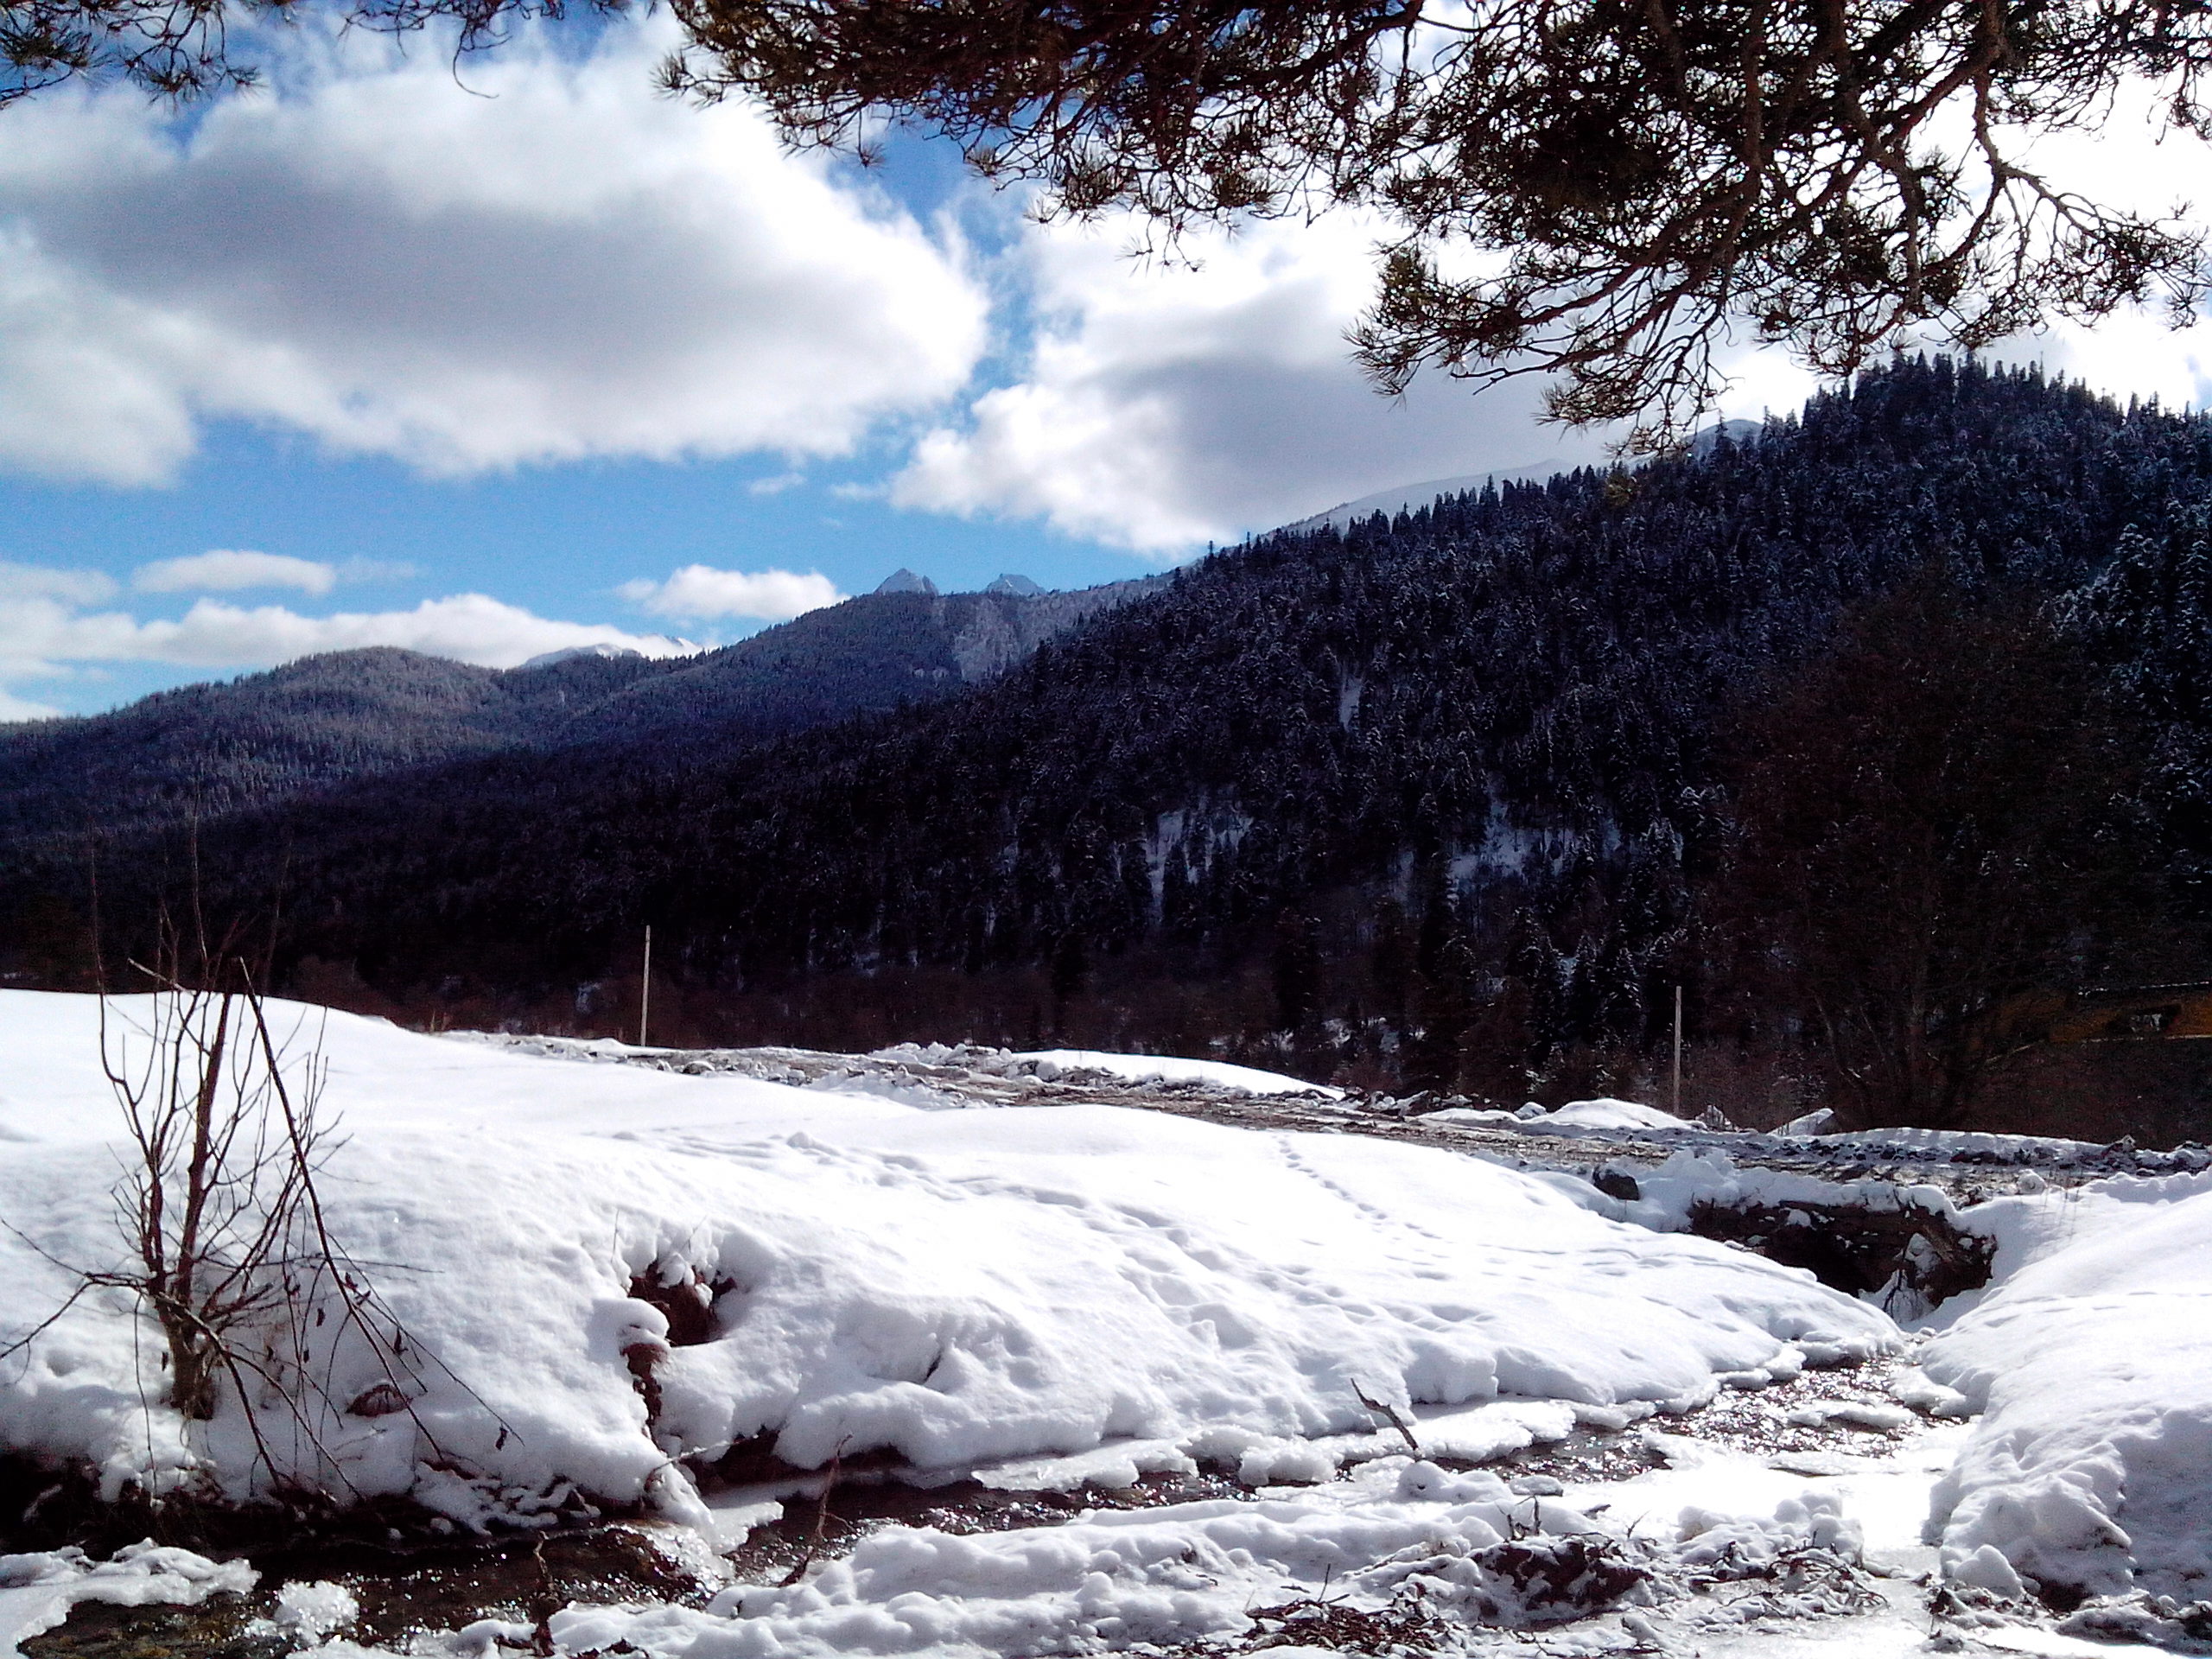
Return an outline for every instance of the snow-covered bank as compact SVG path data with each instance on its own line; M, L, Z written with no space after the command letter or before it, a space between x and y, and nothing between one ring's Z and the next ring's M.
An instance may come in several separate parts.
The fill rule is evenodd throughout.
M1430 1148L1349 1137L1247 1131L1109 1107L957 1113L742 1078L567 1064L286 1006L300 1047L320 1039L347 1135L322 1184L334 1225L421 1349L433 1357L406 1411L378 1403L369 1359L309 1331L308 1370L327 1378L315 1446L277 1436L277 1472L340 1494L406 1493L461 1518L551 1512L570 1489L624 1501L669 1486L671 1454L702 1460L747 1442L804 1467L876 1449L930 1470L1149 1440L1205 1451L1226 1431L1273 1440L1373 1429L1362 1400L1460 1405L1510 1395L1605 1408L1685 1408L1711 1395L1718 1378L1877 1351L1893 1338L1882 1314L1751 1255L1611 1222L1560 1185ZM0 1048L12 1061L0 1100L0 1212L23 1236L0 1236L10 1338L62 1303L72 1285L58 1262L105 1268L121 1251L107 1193L118 1166L116 1110L101 1077L91 999L0 992ZM83 1299L0 1382L0 1444L102 1466L111 1481L213 1478L234 1494L266 1487L236 1402L193 1430L142 1401L161 1390L130 1311L111 1296ZM714 1295L707 1340L670 1349L667 1315L630 1293L641 1277ZM650 1368L658 1416L650 1422L636 1365Z
M1931 1345L1924 1369L1982 1414L1971 1441L1935 1496L1947 1571L1993 1589L2016 1590L2015 1575L2037 1580L2047 1590L2113 1596L2135 1588L2187 1602L2212 1598L2212 1175L2111 1180L2070 1193L1996 1200L1974 1217L2000 1241L1996 1280Z
M1710 1653L1732 1633L1891 1636L1904 1623L1860 1560L1863 1531L1879 1573L1897 1523L1884 1489L1924 1490L1926 1458L1871 1460L1853 1478L1808 1481L1723 1454L1641 1479L1560 1497L1554 1484L1449 1471L1403 1455L1372 1460L1346 1479L1321 1487L1268 1489L1249 1498L1086 1510L1053 1523L978 1533L925 1524L880 1526L784 1583L737 1582L703 1559L707 1579L683 1600L541 1601L543 1623L515 1618L511 1600L480 1617L420 1622L369 1582L296 1581L229 1607L226 1628L273 1652L287 1637L332 1659L474 1659L505 1649L577 1656L637 1651L671 1659L832 1659L832 1656L925 1653L956 1659L1096 1653L1144 1644L1224 1656L1286 1645L1307 1650L1528 1653L1517 1637L1549 1653L1675 1652L1682 1636ZM196 1601L210 1589L247 1590L252 1573L172 1551L165 1582L146 1583L143 1546L105 1565L54 1556L0 1556L0 1585L37 1578L47 1601L21 1610L49 1624L70 1596ZM1864 1497L1875 1525L1864 1529L1846 1507ZM15 1657L0 1621L0 1655Z
M528 1039L444 1039L289 1005L276 1011L302 1058L319 1039L348 1139L324 1175L331 1217L424 1357L402 1402L368 1353L308 1331L312 1433L274 1436L275 1472L345 1496L404 1493L465 1523L548 1522L597 1501L645 1501L709 1527L678 1465L751 1481L868 1456L1016 1492L1128 1485L1143 1474L1221 1471L1255 1488L1364 1470L1329 1487L964 1542L957 1529L895 1529L779 1595L632 1627L577 1616L571 1646L653 1635L658 1650L804 1653L924 1639L976 1654L1238 1632L1256 1598L1419 1559L1422 1576L1496 1599L1497 1567L1468 1506L1500 1502L1492 1488L1401 1489L1405 1440L1369 1400L1402 1414L1427 1457L1479 1461L1646 1418L1897 1341L1885 1315L1754 1255L1684 1235L1692 1215L1732 1205L1798 1227L1834 1213L1986 1237L1995 1249L1991 1287L1945 1303L1923 1378L1896 1398L1952 1414L1986 1408L1938 1492L1942 1561L1967 1586L2206 1595L2212 1522L2212 1176L2108 1180L1978 1202L1973 1188L1733 1163L1717 1132L1622 1171L1583 1159L1529 1172L1406 1139L1248 1127L1101 1103L1148 1095L1097 1077L1143 1066L1156 1104L1185 1112L1201 1085L1240 1122L1359 1128L1358 1109L1137 1057L1071 1056L1070 1083L1003 1071L1032 1058L918 1048L858 1059L759 1052L768 1077L724 1068L730 1058ZM118 1117L88 999L0 992L0 1346L64 1302L76 1268L117 1266ZM115 1291L87 1296L0 1372L0 1446L96 1466L111 1488L198 1482L240 1496L270 1488L236 1401L202 1426L161 1410L156 1345ZM1804 1475L1775 1457L1756 1487L1762 1537L1809 1548L1820 1510L1780 1489ZM1836 1420L1891 1433L1908 1414L1864 1400ZM1644 1562L1662 1577L1695 1565L1679 1537ZM1180 1585L1175 1562L1219 1555L1212 1586ZM1634 1135L1649 1128L1614 1103L1590 1103ZM1729 1396L1792 1422L1766 1392ZM719 1517L775 1506L756 1489Z

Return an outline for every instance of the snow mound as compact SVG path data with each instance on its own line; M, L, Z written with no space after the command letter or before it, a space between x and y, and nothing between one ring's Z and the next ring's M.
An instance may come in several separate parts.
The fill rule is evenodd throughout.
M1614 1129L1637 1128L1682 1129L1692 1126L1661 1109L1612 1097L1566 1103L1542 1119L1529 1120L1529 1128L1554 1127Z
M1937 1487L1931 1527L1940 1531L1946 1568L1954 1577L2003 1591L2011 1574L2050 1587L2109 1597L2137 1589L2192 1602L2212 1595L2212 1183L2202 1176L2102 1182L2083 1192L2004 1200L1987 1206L1999 1231L1999 1283L1933 1343L1923 1363L1929 1376L1984 1413L1955 1467Z
M346 1586L331 1580L288 1582L278 1592L273 1616L248 1626L250 1635L302 1646L319 1644L353 1624L361 1614L359 1599Z
M1879 1351L1895 1339L1887 1319L1796 1272L1711 1243L1617 1224L1565 1186L1433 1148L1351 1137L1245 1130L1116 1107L945 1113L894 1100L623 1066L582 1066L286 1004L274 1012L304 1051L317 1032L347 1138L321 1181L331 1221L426 1359L404 1402L333 1323L293 1333L328 1406L312 1435L273 1435L274 1473L345 1497L404 1493L464 1523L551 1521L589 1496L700 1515L673 1458L706 1465L732 1451L807 1468L873 1452L933 1471L1233 1430L1277 1440L1387 1433L1360 1395L1402 1409L1547 1399L1630 1416L1707 1400L1720 1376ZM0 1342L61 1306L72 1286L58 1262L113 1266L117 1114L101 1078L92 998L0 992L0 1051L11 1056L0 1128L17 1139L0 1174L0 1281L11 1286ZM0 1380L0 1444L100 1468L109 1484L201 1482L244 1497L270 1484L236 1400L203 1425L146 1408L145 1335L122 1300L83 1297ZM1465 1431L1524 1445L1535 1429L1516 1421ZM1279 1479L1300 1464L1286 1448L1252 1472Z
M1288 1076L1224 1062L1160 1056L1125 1054L1082 1050L1057 1049L1014 1053L1013 1062L1047 1064L1062 1072L1082 1070L1102 1071L1129 1083L1168 1082L1198 1082L1262 1096L1313 1092L1333 1100L1344 1097L1342 1090Z
M1448 1108L1423 1115L1424 1122L1508 1127L1527 1133L1577 1135L1596 1132L1648 1130L1687 1130L1698 1127L1659 1109L1625 1100L1606 1097L1567 1103L1548 1112L1531 1104L1512 1111L1478 1108Z
M1817 1137L1829 1146L1863 1147L1891 1156L1934 1156L1952 1159L1972 1154L2005 1162L2056 1161L2102 1151L2097 1144L2056 1137L2017 1135L1991 1132L1891 1127L1838 1133L1817 1133ZM1792 1124L1776 1133L1782 1135L1796 1132Z
M1475 1127L1497 1127L1519 1128L1523 1121L1517 1113L1497 1109L1456 1107L1442 1109L1421 1114L1420 1121L1425 1124L1462 1125Z

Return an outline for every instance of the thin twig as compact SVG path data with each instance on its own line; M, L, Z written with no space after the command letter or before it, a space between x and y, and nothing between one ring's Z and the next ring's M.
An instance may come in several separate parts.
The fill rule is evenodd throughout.
M1357 1379L1353 1378L1352 1385L1356 1396L1370 1413L1386 1418L1404 1440L1413 1456L1419 1459L1425 1455L1408 1424L1395 1407L1369 1396Z

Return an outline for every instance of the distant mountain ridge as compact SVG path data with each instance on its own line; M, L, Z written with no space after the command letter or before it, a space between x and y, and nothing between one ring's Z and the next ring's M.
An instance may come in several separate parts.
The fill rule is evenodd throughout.
M338 785L504 751L544 752L620 743L677 751L754 741L937 696L992 677L1081 619L1140 596L1166 579L1153 576L1061 594L1002 576L988 593L939 594L924 582L850 599L697 657L658 658L594 646L547 653L512 670L486 669L390 646L310 656L257 675L167 690L105 715L0 725L0 853L112 836L136 836L195 819L205 822Z

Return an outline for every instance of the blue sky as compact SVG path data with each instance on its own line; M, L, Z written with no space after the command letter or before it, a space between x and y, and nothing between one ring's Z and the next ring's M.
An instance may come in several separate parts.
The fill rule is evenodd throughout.
M880 456L862 454L793 485L757 493L753 486L787 476L781 467L750 460L684 461L598 461L456 480L431 479L388 458L332 458L308 443L228 422L213 428L174 484L123 488L0 475L0 562L105 572L139 617L182 617L199 594L132 594L130 579L137 568L217 550L251 550L337 567L338 580L321 595L282 587L218 590L239 605L279 603L308 611L384 612L453 592L488 594L537 614L721 643L767 624L760 618L675 619L651 614L615 589L695 563L726 570L821 572L843 594L866 591L902 565L928 575L947 591L979 588L1003 571L1020 571L1050 587L1082 587L1159 569L1158 561L1026 520L975 519L894 508L876 496L832 493L840 485L867 484L880 471ZM153 660L87 663L23 690L79 713L211 675L209 666Z
M283 29L267 47L270 88L174 118L124 88L48 95L0 116L0 720L100 709L162 686L261 668L310 651L394 643L499 666L571 643L722 642L911 567L957 590L1011 569L1060 588L1133 575L1365 493L1427 479L1602 454L1602 435L1570 439L1535 422L1536 388L1522 383L1476 397L1440 379L1386 403L1353 372L1344 337L1369 296L1378 226L1342 215L1198 235L1175 261L1135 257L1139 226L1037 225L1020 198L977 186L941 148L904 141L879 170L786 151L741 103L701 110L654 94L652 67L675 37L664 15L523 38L454 73L435 46ZM2110 390L2198 397L2204 344L2130 318L2021 347ZM1779 357L1745 353L1726 415L1794 406L1813 383ZM2161 189L2202 158L2145 151L2126 175ZM2108 178L2119 151L2098 139L2085 161Z

